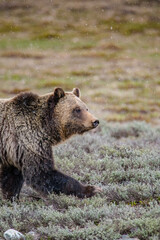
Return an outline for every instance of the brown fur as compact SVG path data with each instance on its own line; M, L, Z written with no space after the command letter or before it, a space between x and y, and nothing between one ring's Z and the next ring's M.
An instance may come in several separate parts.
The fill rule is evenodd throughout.
M52 153L52 146L53 146L67 139L74 134L81 134L97 126L98 124L98 120L88 112L86 105L79 99L80 93L79 89L73 89L73 92L65 93L62 88L58 88L52 93L41 96L31 93L22 93L11 99L0 100L0 160L1 170L0 179L2 192L4 197L10 199L18 197L24 181L36 190L44 195L54 192L57 193L73 194L79 197L90 197L101 190L93 186L87 186L83 185L76 180L62 173L55 169Z

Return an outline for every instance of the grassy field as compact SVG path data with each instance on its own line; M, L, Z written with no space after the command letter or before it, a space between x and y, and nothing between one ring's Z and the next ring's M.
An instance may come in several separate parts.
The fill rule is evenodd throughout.
M93 239L118 240L125 234L144 240L160 240L160 153L159 149L160 139L160 97L160 1L128 0L97 1L93 0L32 1L28 0L24 1L12 0L0 1L0 97L11 97L22 91L30 90L40 94L51 92L56 86L60 86L69 91L74 87L80 87L83 99L92 111L102 122L97 130L82 136L75 137L65 144L54 149L56 166L66 173L85 183L94 184L103 188L102 194L89 199L80 200L74 197L51 195L47 199L43 199L32 190L24 186L19 204L7 202L0 198L0 238L4 231L11 228L21 231L25 235L32 230L35 234L34 238L28 235L26 239L78 240Z
M100 127L94 132L86 134L82 136L72 138L69 142L59 146L54 149L55 159L58 168L82 182L97 185L103 189L102 193L90 199L86 199L80 200L75 197L62 195L58 196L53 194L46 199L41 199L39 195L35 193L30 189L25 187L21 194L21 199L19 203L11 203L1 199L0 202L0 223L1 235L6 230L10 228L16 229L26 234L32 230L36 235L35 239L73 240L77 239L82 240L88 239L93 240L111 240L120 239L121 235L127 234L133 237L137 237L142 240L160 240L160 152L159 148L160 140L160 128L154 128L143 122L134 122L126 124L107 124L103 121ZM27 239L33 239L28 234Z

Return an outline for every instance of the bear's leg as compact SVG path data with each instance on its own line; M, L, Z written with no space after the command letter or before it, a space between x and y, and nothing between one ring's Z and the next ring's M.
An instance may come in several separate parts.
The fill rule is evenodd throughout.
M19 195L24 181L23 178L21 171L19 171L16 167L12 166L10 166L2 165L1 170L0 177L0 181L3 197L10 200L14 200L15 198L19 199Z
M27 184L29 185L38 192L43 193L41 194L46 195L53 192L59 194L59 193L63 193L67 195L74 195L80 198L86 197L90 197L101 191L100 189L95 187L96 186L86 186L82 184L73 178L66 175L57 170L53 170L46 165L42 166L39 166L35 169L33 169L34 164L31 164L32 168L32 171L30 171L27 166L23 171L24 177L24 178Z

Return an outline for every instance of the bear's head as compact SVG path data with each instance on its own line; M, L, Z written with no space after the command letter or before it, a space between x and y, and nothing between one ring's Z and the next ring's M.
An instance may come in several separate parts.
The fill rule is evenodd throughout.
M92 129L96 128L99 124L99 120L95 117L89 112L87 107L83 101L81 101L80 96L80 91L78 88L74 88L72 92L66 92L61 88L56 88L53 94L49 97L48 101L50 108L51 113L51 117L54 121L54 125L53 127L57 126L60 132L60 133L62 140L64 140L75 134L81 134Z

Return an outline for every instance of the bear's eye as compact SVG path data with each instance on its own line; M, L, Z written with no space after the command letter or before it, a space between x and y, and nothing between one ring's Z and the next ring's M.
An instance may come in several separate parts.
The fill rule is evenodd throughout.
M80 108L76 108L75 111L76 113L80 113L81 111L81 109Z

